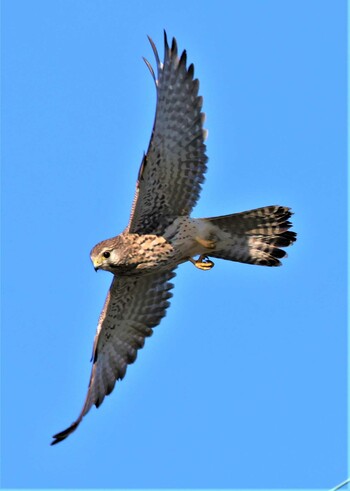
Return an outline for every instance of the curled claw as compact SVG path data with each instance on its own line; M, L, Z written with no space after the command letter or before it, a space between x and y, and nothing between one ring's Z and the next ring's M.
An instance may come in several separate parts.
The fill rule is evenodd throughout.
M214 266L214 262L213 262L205 255L200 255L198 259L197 260L193 258L189 258L189 260L193 265L199 269L206 271L212 269Z

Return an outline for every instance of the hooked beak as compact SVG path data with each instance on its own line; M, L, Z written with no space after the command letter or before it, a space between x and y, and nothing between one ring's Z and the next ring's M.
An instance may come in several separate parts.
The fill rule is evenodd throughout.
M101 267L102 262L100 258L96 257L98 258L92 259L92 260L94 268L95 271L97 272Z

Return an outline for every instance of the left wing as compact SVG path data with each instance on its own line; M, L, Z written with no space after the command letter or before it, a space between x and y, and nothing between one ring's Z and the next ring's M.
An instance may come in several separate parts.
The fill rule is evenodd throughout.
M129 225L127 231L132 233L161 235L165 228L176 216L189 215L198 199L206 170L207 157L205 153L206 149L204 142L207 132L203 129L204 115L202 111L202 97L198 96L199 82L194 77L194 68L192 64L186 68L187 56L185 50L179 58L176 39L174 37L170 48L164 32L164 63L160 62L159 56L153 41L149 38L157 62L157 79L149 62L145 60L155 81L157 93L157 102L155 119L151 138L147 152L141 164Z
M78 426L93 405L99 407L105 396L111 393L117 380L124 377L127 366L135 361L137 354L137 350L144 346L145 338L153 334L153 329L165 315L167 308L170 304L168 300L172 295L173 284L168 282L176 275L173 271L169 271L138 277L132 276L114 277L100 317L94 342L92 359L93 364L88 391L84 405L78 418L69 428L53 436L52 446L68 437Z

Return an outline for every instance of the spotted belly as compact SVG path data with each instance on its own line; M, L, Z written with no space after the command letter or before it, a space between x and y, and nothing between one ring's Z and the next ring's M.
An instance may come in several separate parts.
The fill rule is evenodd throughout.
M210 239L212 232L207 227L203 227L203 222L198 220L187 217L178 217L173 222L165 231L163 236L159 236L151 234L144 235L128 234L123 238L128 244L126 248L127 252L118 266L115 274L121 273L130 275L151 273L156 271L167 270L171 269L188 260L193 256L207 253L213 247L213 243Z

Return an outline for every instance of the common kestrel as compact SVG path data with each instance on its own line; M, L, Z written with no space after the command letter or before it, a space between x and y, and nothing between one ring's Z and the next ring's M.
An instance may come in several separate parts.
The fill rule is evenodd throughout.
M290 209L283 206L269 206L240 213L210 218L191 218L190 214L198 199L206 170L207 157L205 144L206 132L203 128L202 97L198 96L199 82L194 77L193 63L187 68L186 50L178 57L177 41L173 39L170 48L164 32L164 60L162 64L153 41L149 38L156 59L157 78L149 62L145 60L155 82L157 94L156 114L149 146L141 164L129 224L120 235L99 243L91 250L91 259L96 270L102 269L113 273L113 279L98 324L93 346L92 369L87 396L81 412L76 421L67 429L54 435L52 445L61 442L75 430L93 405L99 407L105 396L111 393L117 380L124 377L127 365L135 361L138 349L143 347L145 340L165 315L172 294L174 271L179 264L189 261L202 270L209 270L215 265L208 257L266 266L279 266L286 253L282 248L289 246L296 240L296 234L291 231Z

